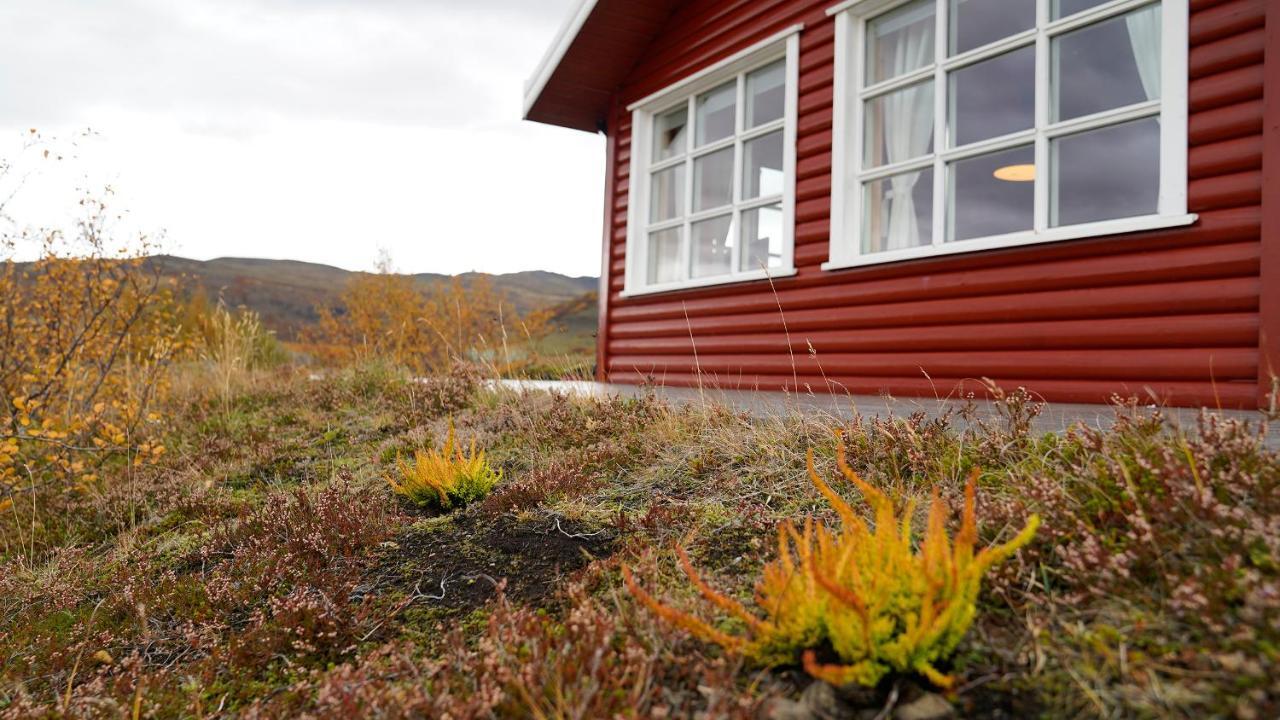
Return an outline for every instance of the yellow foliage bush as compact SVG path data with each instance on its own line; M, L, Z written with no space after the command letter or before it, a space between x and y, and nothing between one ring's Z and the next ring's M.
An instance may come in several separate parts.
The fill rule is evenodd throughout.
M501 473L491 467L483 451L477 451L474 439L466 453L457 441L454 426L450 421L448 434L443 448L439 451L432 448L416 451L412 463L397 458L397 465L401 478L398 482L393 478L388 478L388 482L396 493L417 504L442 510L467 504L486 497L501 479Z
M520 317L503 294L496 290L488 277L477 276L465 282L457 276L428 288L420 286L414 277L391 273L390 260L383 259L380 273L356 275L341 295L339 308L318 308L319 323L304 336L304 347L320 360L338 365L371 360L387 360L421 374L442 370L458 359L479 360L497 365L512 363L513 351L508 344L508 328L513 329L516 344L533 342L550 332L549 313L535 311Z
M1035 515L1012 541L975 552L977 529L975 513L975 475L968 480L961 526L953 545L945 528L947 510L935 492L922 543L915 549L911 519L917 502L909 502L900 519L890 498L849 469L841 446L837 461L842 474L862 493L875 516L874 529L817 474L811 450L808 456L809 478L840 516L841 528L836 532L809 518L799 530L790 520L778 526L778 557L765 566L756 590L756 603L764 612L764 619L748 611L741 603L712 589L696 572L683 548L676 547L682 569L703 597L714 606L747 624L747 636L728 634L693 616L660 603L637 584L629 568L623 567L624 580L631 593L657 614L695 634L763 665L791 664L800 657L808 674L837 686L854 682L873 687L889 672L918 673L940 687L951 687L952 680L937 669L937 663L949 657L973 622L982 575L1030 541L1040 522ZM830 650L840 662L821 665L818 650Z
M85 492L95 484L105 463L137 464L157 458L165 450L157 441L160 419L152 410L169 385L167 367L184 351L172 286L145 258L149 247L143 242L126 254L110 250L107 230L111 216L105 202L88 196L79 203L85 214L78 223L78 235L71 241L55 230L35 236L0 237L0 497L9 496L18 489L51 486ZM18 241L40 247L40 257L34 262L20 263L13 260Z

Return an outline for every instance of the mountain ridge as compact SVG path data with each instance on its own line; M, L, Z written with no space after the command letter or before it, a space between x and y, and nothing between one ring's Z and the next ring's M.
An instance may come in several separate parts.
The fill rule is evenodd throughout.
M318 263L286 259L244 258L228 257L198 260L172 255L158 255L147 259L165 276L182 279L202 290L211 301L221 300L231 307L245 307L258 313L266 326L285 339L295 338L299 330L318 320L317 307L337 307L342 292L353 277L370 274ZM496 274L469 272L454 276L437 273L402 274L412 278L425 289L456 277L466 284L483 277L490 278L495 289L506 294L518 313L562 305L598 288L598 279L590 276L572 277L541 269L511 273Z

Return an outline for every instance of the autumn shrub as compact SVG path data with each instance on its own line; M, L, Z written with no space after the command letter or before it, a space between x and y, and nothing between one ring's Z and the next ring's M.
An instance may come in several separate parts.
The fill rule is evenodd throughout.
M445 443L439 451L433 448L416 451L411 462L396 458L400 479L388 478L393 491L416 504L442 511L474 502L487 496L501 479L502 473L490 465L483 451L477 451L474 438L466 452L457 440L454 426L451 420Z
M983 574L1031 540L1040 521L1033 515L1024 530L1009 542L974 553L977 536L974 479L969 480L960 530L953 546L945 529L945 508L935 494L921 547L913 548L912 518L916 501L909 502L900 521L891 498L861 479L846 465L842 446L837 460L842 473L863 495L875 515L874 529L817 474L810 451L808 460L809 478L839 515L842 530L834 532L810 518L799 531L789 520L778 528L778 556L765 567L757 589L756 603L765 613L763 620L731 598L712 589L693 568L683 548L677 548L683 570L706 600L748 626L748 637L728 634L689 614L660 603L637 584L629 569L623 569L627 588L657 614L703 638L740 653L761 665L793 664L800 656L808 674L839 686L854 682L873 687L889 672L919 673L938 686L949 687L952 681L937 668L954 651L973 621ZM819 650L832 654L838 663L821 664Z
M379 273L356 275L341 295L338 307L318 307L319 321L305 336L306 347L316 358L331 364L347 364L382 359L424 375L448 369L458 359L486 363L500 372L524 357L513 345L526 345L546 335L550 329L546 312L516 313L510 301L492 285L488 277L480 276L464 281L458 277L425 288L411 276L393 273L389 261L383 260Z
M4 234L0 239L0 507L25 506L29 512L23 522L16 523L9 512L0 513L0 533L5 551L20 550L31 556L42 542L30 528L39 526L53 532L61 524L61 509L110 478L131 476L118 470L152 462L162 454L164 418L155 411L170 385L169 367L185 350L176 318L173 287L143 260L150 247L143 240L116 252L117 241L109 235L113 214L104 199L86 196L80 203L83 213L72 236L53 230L37 233ZM40 247L39 258L22 264L13 259L19 245Z

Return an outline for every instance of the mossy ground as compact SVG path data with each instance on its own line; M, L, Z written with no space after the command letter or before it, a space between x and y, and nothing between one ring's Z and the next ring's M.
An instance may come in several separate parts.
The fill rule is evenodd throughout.
M145 717L395 717L656 716L753 717L770 697L798 695L807 681L794 667L754 669L657 622L620 587L620 563L635 567L645 584L675 606L704 612L674 564L672 545L681 541L712 584L748 603L761 566L772 556L778 521L830 512L805 477L804 454L813 447L823 473L833 470L834 428L844 430L854 468L898 499L937 491L955 507L968 471L980 467L982 541L1006 539L1030 511L1044 515L1045 532L992 578L983 593L979 620L948 669L961 680L952 702L969 717L1275 717L1280 704L1280 462L1258 441L1257 429L1207 418L1198 428L1175 429L1148 411L1120 407L1116 429L1040 436L1029 431L1032 403L1012 397L998 421L956 423L915 418L841 420L813 415L752 418L717 407L671 407L656 399L590 400L484 390L466 373L418 383L389 368L370 366L318 378L288 371L261 377L229 404L193 396L176 405L169 454L157 464L103 482L89 494L59 501L57 515L21 504L3 528L12 550L0 560L0 717ZM491 498L446 515L429 518L399 503L385 482L397 454L443 440L450 418L464 441L474 437L506 479Z

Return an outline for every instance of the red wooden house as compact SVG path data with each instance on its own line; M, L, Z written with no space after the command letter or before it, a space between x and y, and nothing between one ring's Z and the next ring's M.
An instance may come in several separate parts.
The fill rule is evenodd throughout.
M983 377L1063 402L1104 402L1117 393L1174 404L1248 408L1266 401L1280 366L1280 0L582 0L526 89L526 118L606 135L608 168L598 367L601 380L764 389L807 388L861 394L946 395Z

